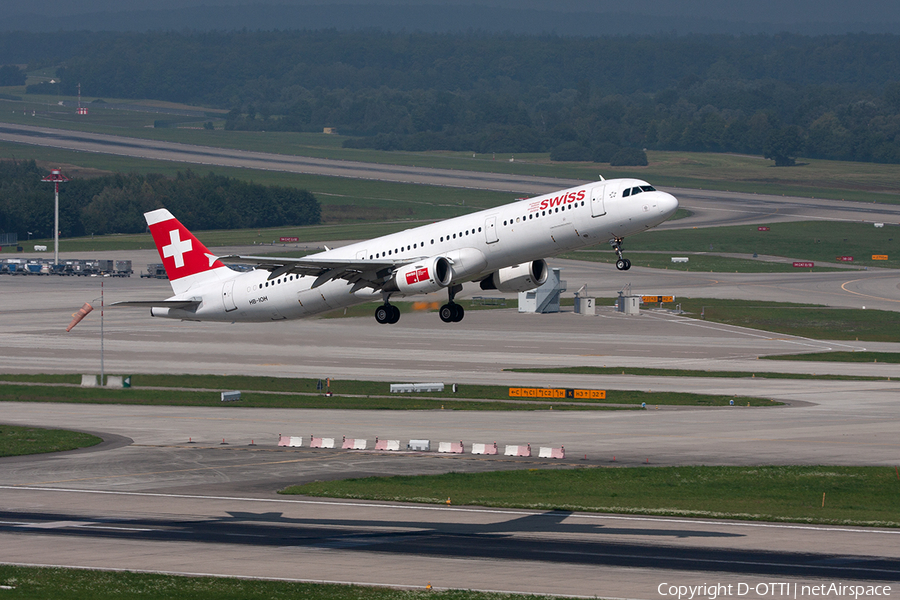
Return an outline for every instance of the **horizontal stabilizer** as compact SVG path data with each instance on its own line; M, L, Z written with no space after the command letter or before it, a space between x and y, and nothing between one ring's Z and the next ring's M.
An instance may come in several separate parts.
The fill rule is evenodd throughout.
M110 306L122 307L169 308L185 308L198 306L201 300L154 300L152 301L123 301L111 303Z

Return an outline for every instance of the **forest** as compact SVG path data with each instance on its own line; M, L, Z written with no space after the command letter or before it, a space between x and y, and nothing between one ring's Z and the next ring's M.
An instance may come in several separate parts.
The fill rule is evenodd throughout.
M481 152L549 152L554 159L611 161L620 148L729 152L818 158L896 163L900 161L900 36L868 34L828 35L663 35L599 37L313 31L242 31L222 32L60 33L50 46L41 46L41 34L0 34L0 56L36 56L28 68L57 63L63 94L73 94L79 82L85 95L121 98L150 98L230 109L225 128L236 130L317 131L329 126L350 137L346 145L391 150L451 150ZM56 92L51 83L28 86L33 93Z
M164 207L175 213L188 228L198 230L244 228L318 224L320 220L320 206L314 195L304 190L255 184L212 174L202 176L187 170L170 179L161 175L119 174L101 177L73 179L60 187L60 234L65 237L112 233L141 233L147 229L142 213ZM17 233L21 240L29 233L36 238L48 238L53 236L53 186L40 180L49 173L32 161L0 161L0 231Z

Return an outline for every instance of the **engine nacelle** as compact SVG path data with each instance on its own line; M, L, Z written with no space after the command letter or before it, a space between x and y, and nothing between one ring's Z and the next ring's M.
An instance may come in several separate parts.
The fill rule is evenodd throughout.
M544 259L500 269L480 282L481 290L497 290L501 292L508 293L529 291L538 287L547 281L549 269Z
M438 291L448 286L451 282L452 274L450 262L444 256L437 256L405 265L397 270L392 279L384 286L384 291L406 294L424 294Z

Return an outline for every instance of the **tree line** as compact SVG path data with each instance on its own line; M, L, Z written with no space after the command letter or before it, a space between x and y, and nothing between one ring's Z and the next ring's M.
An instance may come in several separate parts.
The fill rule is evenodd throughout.
M162 207L168 208L191 230L255 228L260 227L312 225L320 223L320 206L314 195L304 190L275 186L266 186L212 174L201 176L189 170L170 178L157 174L120 174L91 178L75 178L60 186L60 234L65 237L114 233L139 233L147 230L143 213ZM16 232L21 240L31 233L31 237L53 237L53 186L40 180L49 173L32 161L0 161L0 233Z
M799 152L808 157L900 163L900 36L864 34L818 36L782 35L669 35L586 37L314 31L238 31L234 32L168 32L91 34L91 39L56 42L56 47L69 50L58 73L63 93L72 94L78 82L92 96L159 99L228 108L227 128L236 130L319 131L328 126L352 137L349 146L396 150L460 150L482 152L550 152L560 160L610 161L619 148L763 153L768 144L797 134ZM51 83L28 87L33 92L49 92ZM27 35L17 34L17 43L28 45Z

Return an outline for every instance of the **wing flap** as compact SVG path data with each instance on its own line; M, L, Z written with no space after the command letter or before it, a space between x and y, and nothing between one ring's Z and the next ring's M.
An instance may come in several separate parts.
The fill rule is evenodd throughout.
M398 260L380 260L295 258L256 256L233 256L219 257L220 261L228 263L250 265L262 270L270 271L269 280L274 279L288 273L311 276L317 278L311 287L315 288L335 279L343 279L354 285L354 289L370 287L377 291L384 286L398 267L424 258L415 257Z

